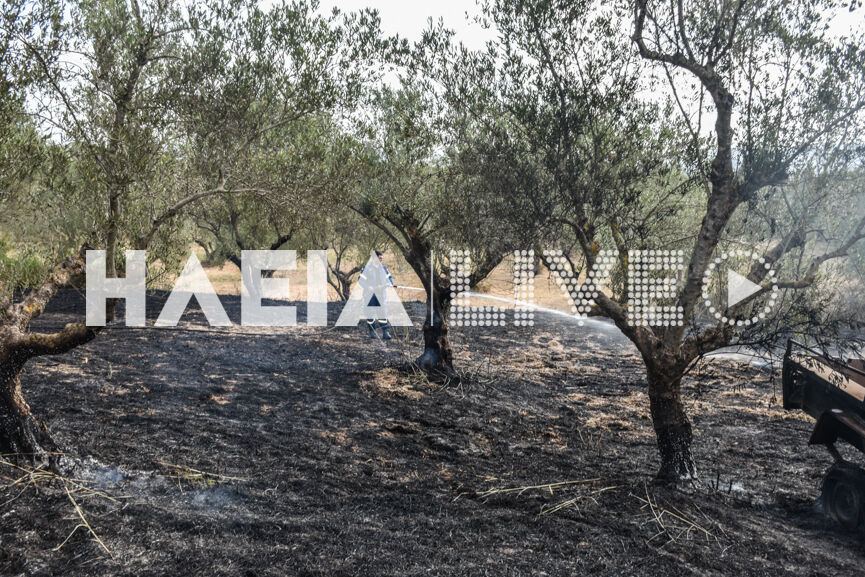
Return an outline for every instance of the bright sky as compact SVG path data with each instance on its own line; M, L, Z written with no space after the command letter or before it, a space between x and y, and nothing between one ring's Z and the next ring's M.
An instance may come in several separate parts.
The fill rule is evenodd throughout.
M862 33L865 29L865 20L862 9L852 12L843 8L839 8L832 17L829 24L829 29L831 34L837 36L846 36L854 32Z
M335 6L344 12L356 11L363 8L374 8L378 10L381 18L383 31L389 35L397 34L411 41L419 40L423 30L428 27L428 20L431 16L435 22L441 17L447 27L456 31L456 39L472 49L480 49L484 47L484 43L493 36L492 31L483 29L481 26L466 18L467 12L471 18L480 12L473 0L437 0L433 2L421 2L406 0L321 0L322 11L327 13Z
M462 42L472 49L481 49L487 40L493 37L493 32L482 28L471 19L480 12L474 0L437 0L433 2L421 2L406 0L321 0L321 10L329 12L335 5L345 12L355 11L366 7L378 9L380 15L384 32L391 35L397 34L411 41L418 40L422 32L428 25L428 20L431 16L436 22L441 17L447 27L455 30L457 40ZM833 35L844 35L855 29L862 31L865 27L862 10L850 13L846 8L838 8L830 22L830 30Z

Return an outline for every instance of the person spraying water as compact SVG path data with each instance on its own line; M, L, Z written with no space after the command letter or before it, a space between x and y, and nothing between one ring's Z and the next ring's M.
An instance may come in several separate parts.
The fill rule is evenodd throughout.
M375 291L375 287L381 287L386 285L395 286L393 277L384 263L384 254L379 251L375 251L378 262L373 261L365 266L360 274L364 288L364 302L370 307L378 307L374 317L367 318L367 324L369 337L374 339L379 337L376 331L377 326L382 327L382 340L389 340L393 338L390 324L387 319L387 311L386 302L380 302Z

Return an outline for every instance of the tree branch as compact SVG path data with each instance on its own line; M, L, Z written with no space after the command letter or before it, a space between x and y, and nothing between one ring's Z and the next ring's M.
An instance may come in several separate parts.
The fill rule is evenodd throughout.
M92 340L104 327L89 327L82 323L67 324L62 330L50 334L42 333L29 333L13 341L9 351L23 361L38 356L63 354Z
M150 228L147 233L139 236L136 240L136 246L142 250L147 248L160 228L170 220L179 214L183 208L204 198L220 194L235 194L254 193L262 195L267 195L270 191L256 188L226 189L223 182L216 188L198 192L183 198L153 220Z
M810 287L814 282L821 266L827 261L847 256L848 252L857 242L865 237L865 216L857 224L848 238L834 250L823 254L813 259L804 277L798 280L782 281L772 284L780 288L799 289ZM769 286L763 289L768 290Z
M85 273L85 261L86 251L89 247L85 245L77 255L68 257L61 262L53 271L49 278L38 288L31 291L20 303L11 305L6 309L6 316L19 331L24 332L32 321L41 315L47 305L60 289L80 278Z

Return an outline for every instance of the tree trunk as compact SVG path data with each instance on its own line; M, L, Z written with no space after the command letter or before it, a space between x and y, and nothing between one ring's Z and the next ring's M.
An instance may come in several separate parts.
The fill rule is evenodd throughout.
M650 410L661 459L661 466L657 476L658 480L673 483L682 480L696 479L696 469L691 451L692 439L692 428L685 412L681 397L680 387L682 375L678 369L648 367L648 391L650 403Z
M23 461L33 462L42 458L46 452L56 451L57 447L46 426L34 417L22 394L20 375L24 364L8 361L0 364L0 454Z
M438 373L450 377L457 376L453 363L453 352L448 337L449 329L444 316L444 306L442 302L441 293L437 293L432 318L430 318L429 310L423 328L424 350L417 363L424 371Z
M212 266L213 260L213 247L210 246L210 244L203 240L199 239L195 239L194 242L200 246L204 250L205 254L204 265L207 266Z
M351 294L352 276L337 270L334 274L336 281L332 283L341 301L346 303L349 299Z
M23 396L21 386L21 374L28 360L37 356L62 354L93 339L102 327L88 327L83 323L70 323L56 333L26 333L31 321L39 316L61 288L81 281L85 270L85 256L88 248L85 244L76 256L66 258L54 269L53 273L39 288L31 290L22 301L8 307L4 314L4 323L0 325L0 454L33 461L44 460L45 452L56 452L57 447L44 424L34 418ZM108 307L107 321L113 320L113 307ZM56 465L56 459L48 457L49 464Z
M240 270L242 270L242 259L236 254L232 254L227 257L227 261L233 264ZM262 270L261 273L262 278L273 278L276 271L272 270Z
M109 200L109 219L106 240L106 278L117 278L116 260L116 256L118 241L118 232L120 213L120 205L119 196L120 192L111 192Z
M340 287L338 291L340 299L344 302L347 302L349 298L351 293L351 289L352 279L348 277L344 276L337 279Z
M328 282L334 289L342 302L346 302L350 299L352 285L354 276L361 272L361 267L354 267L347 271L340 270L341 258L338 256L336 263L332 264L328 263Z

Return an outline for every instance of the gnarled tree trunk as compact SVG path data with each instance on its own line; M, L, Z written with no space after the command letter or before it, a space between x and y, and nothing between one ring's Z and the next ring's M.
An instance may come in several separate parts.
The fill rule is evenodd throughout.
M351 287L355 276L360 272L362 267L356 266L347 271L340 270L340 258L334 264L328 263L328 275L327 279L329 284L333 287L341 301L345 302L349 300L351 293Z
M34 417L22 394L20 376L24 364L9 359L0 362L0 454L33 462L47 452L55 452L57 447L46 426Z
M0 453L11 458L30 461L44 460L45 452L56 452L56 446L46 426L35 418L23 396L21 384L21 374L27 362L37 356L62 354L93 339L101 327L88 327L83 323L68 324L62 329L53 333L28 332L30 323L42 313L49 302L61 288L77 282L85 273L85 246L77 256L67 258L55 268L51 276L38 288L32 291L18 304L5 299L0 314ZM113 307L109 307L108 319L112 317ZM48 462L56 461L49 457Z
M651 367L647 368L650 410L661 460L661 466L656 478L662 481L674 483L681 480L696 479L696 469L691 450L693 437L692 428L684 409L681 396L681 385L682 373L675 367Z
M428 310L426 321L422 329L424 341L424 351L418 359L417 364L426 371L438 372L448 376L456 375L453 363L453 352L448 337L449 328L445 320L443 299L441 293L433 296L434 302L431 318Z
M451 297L448 279L432 264L433 258L432 245L429 239L420 234L409 235L411 244L409 249L403 251L404 257L416 273L426 289L427 302L432 304L432 308L427 307L426 319L423 328L424 350L416 362L419 367L428 372L454 378L457 374L454 368L452 350L448 337L448 327L444 314Z
M428 309L423 329L424 351L416 362L423 370L452 377L457 376L453 363L453 353L448 337L448 327L445 318L446 309L451 298L450 279L434 263L433 238L423 227L429 218L421 219L411 211L398 205L383 217L365 207L352 209L383 231L400 251L426 290L428 304L432 302L432 310ZM488 251L477 264L468 279L468 286L473 287L489 275L502 260L507 251L503 248L498 251ZM392 231L389 226L399 232Z

